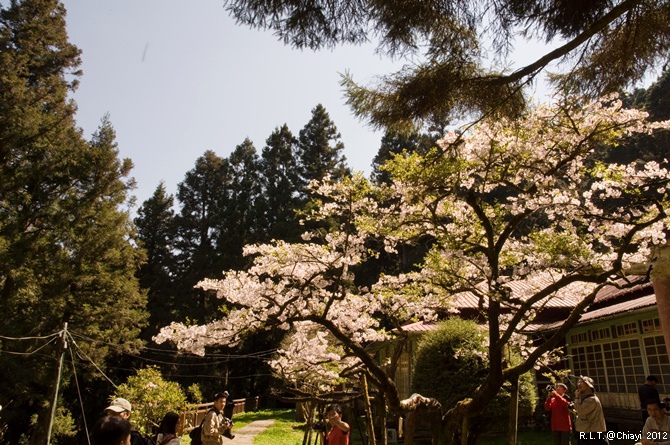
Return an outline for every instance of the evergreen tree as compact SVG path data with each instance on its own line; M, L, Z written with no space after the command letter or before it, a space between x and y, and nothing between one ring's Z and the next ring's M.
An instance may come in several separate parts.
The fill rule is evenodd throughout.
M341 136L324 107L319 103L312 111L311 119L299 133L297 148L297 155L299 162L300 177L304 188L312 180L322 181L328 174L335 181L351 174L346 164L346 159L342 154L345 145L341 142Z
M185 315L198 320L203 318L209 305L216 304L214 299L208 298L206 294L192 288L195 284L208 275L217 275L223 270L217 247L221 233L223 209L228 206L232 173L228 160L220 157L211 151L206 151L196 162L195 167L186 173L184 181L178 184L177 197L181 206L180 213L176 216L177 234L176 248L177 253L178 292L189 310Z
M218 249L224 259L223 264L226 269L232 268L237 269L242 268L243 263L242 246L259 241L261 227L258 222L258 207L256 202L262 194L260 172L260 160L251 140L245 139L242 144L238 145L228 158L231 170L230 197L227 207L222 214L222 224L219 228L220 232L219 236Z
M143 203L138 210L138 217L134 219L138 232L138 240L141 247L146 251L147 260L140 268L137 274L141 287L148 291L148 301L147 305L150 315L147 337L151 337L161 327L180 317L184 309L182 299L177 299L174 290L174 284L176 268L175 251L176 234L175 217L173 208L174 202L174 197L167 194L164 183L161 182L154 192L152 196Z
M296 139L285 124L281 127L276 129L267 139L261 155L261 169L263 185L263 195L259 202L259 213L265 242L273 239L286 240L297 240L300 233L296 211L299 207L298 194L300 190L298 170L298 163L295 152Z
M390 182L390 175L380 168L385 162L393 158L394 155L403 153L404 150L408 153L417 152L421 154L426 154L435 144L437 137L432 135L415 132L407 134L391 130L387 130L382 139L380 147L377 154L373 159L372 164L372 178L375 183L380 184Z
M292 0L226 0L227 8L238 23L264 29L272 29L283 42L298 48L331 48L337 44L369 42L372 38L379 42L379 52L394 57L407 55L413 58L398 72L378 78L378 83L367 88L357 85L349 75L342 82L355 115L367 118L379 129L394 125L408 127L424 121L457 121L469 116L480 117L492 114L518 116L527 104L524 87L535 82L538 76L549 71L552 63L561 63L566 72L547 76L562 90L575 90L596 96L617 91L643 79L649 71L662 66L667 62L670 0L643 1L633 0L594 1L574 0L477 0L459 1L425 0L387 1L357 0L319 0L300 2ZM546 46L529 64L513 69L509 68L520 52L529 50L517 44L521 39Z
M20 341L7 338L46 337L68 325L68 330L85 338L92 337L104 342L93 346L83 341L77 345L101 367L112 352L135 349L140 343L137 337L146 317L144 309L146 298L140 291L133 272L141 260L141 252L130 244L133 233L127 212L120 209L127 202L130 183L125 180L132 166L129 160L119 161L114 131L106 118L89 143L84 139L74 122L75 104L66 97L76 86L80 61L78 49L67 41L64 7L55 0L23 0L0 7L0 197L0 310L4 315L0 359L0 379L4 386L3 399L12 403L12 410L0 410L0 417L9 427L4 439L17 444L22 434L29 443L41 443L45 441L57 360L60 352L50 345L38 350L48 339ZM78 404L61 397L58 411L65 417L81 418ZM72 368L64 370L61 387L67 386ZM80 379L88 378L87 373L80 373Z

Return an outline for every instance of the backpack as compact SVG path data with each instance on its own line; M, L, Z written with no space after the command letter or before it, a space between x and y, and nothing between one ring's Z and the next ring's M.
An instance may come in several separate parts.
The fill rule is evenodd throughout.
M202 430L202 422L201 425L192 429L189 433L189 437L191 438L191 445L202 445L202 436L201 438Z
M193 428L189 433L189 437L191 438L191 445L202 445L202 427L207 416L212 410L210 409L205 415L205 416L198 427Z
M155 443L150 437L141 435L138 431L134 430L131 430L131 445L155 445Z

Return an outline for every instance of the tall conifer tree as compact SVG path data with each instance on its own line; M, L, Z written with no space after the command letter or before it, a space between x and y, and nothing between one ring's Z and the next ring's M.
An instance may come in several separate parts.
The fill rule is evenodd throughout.
M304 186L313 180L323 180L326 175L330 175L333 180L338 180L351 173L346 164L346 158L342 154L344 147L341 136L326 110L322 105L318 104L312 111L311 119L299 133L297 153L300 164L299 172Z
M261 220L263 227L265 242L275 239L296 241L300 231L296 214L299 205L298 196L300 189L300 179L298 173L298 163L295 150L296 140L286 124L276 129L267 139L261 157L261 169L263 181L263 197L259 201Z
M195 319L201 319L205 316L210 300L203 292L193 289L194 285L208 274L219 274L223 269L218 249L221 233L223 211L229 204L232 173L228 160L209 150L196 160L194 168L186 173L185 180L178 185L177 197L181 206L181 211L175 218L177 226L178 276L179 292L189 308L187 315ZM212 300L211 304L217 304Z
M6 339L50 336L68 323L68 331L105 342L94 345L83 341L78 344L100 367L111 352L134 349L139 343L137 335L146 317L144 310L146 299L140 291L133 272L141 260L140 252L129 243L133 235L127 211L120 210L127 202L130 185L126 178L133 164L119 160L114 130L106 118L91 141L85 141L74 121L76 105L66 97L76 86L80 61L78 49L68 42L65 24L65 9L55 0L22 0L0 7L0 185L0 310L3 314L1 351L0 358L0 379L4 386L3 398L12 403L12 409L0 411L2 419L9 427L4 439L17 444L22 434L29 443L43 443L46 435L58 351L49 345L34 354L46 340L19 341ZM61 396L59 406L63 415L79 410L78 405ZM71 370L65 369L60 388L67 386ZM8 352L19 352L26 355L13 355ZM80 412L72 417L81 419Z
M174 291L176 265L175 254L176 230L174 210L174 197L167 194L165 185L161 182L154 192L152 196L143 203L138 210L138 217L134 219L138 232L138 240L141 246L146 251L147 261L139 268L138 275L141 286L148 291L148 303L147 307L150 313L150 320L148 336L154 335L157 329L168 324L179 316L183 310L182 299L176 298Z

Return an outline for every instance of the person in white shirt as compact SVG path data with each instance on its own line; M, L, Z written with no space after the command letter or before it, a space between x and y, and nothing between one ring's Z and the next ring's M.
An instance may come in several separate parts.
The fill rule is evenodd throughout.
M670 418L665 414L663 404L658 400L648 401L647 408L649 416L646 421L642 431L642 435L640 443L643 445L670 445Z

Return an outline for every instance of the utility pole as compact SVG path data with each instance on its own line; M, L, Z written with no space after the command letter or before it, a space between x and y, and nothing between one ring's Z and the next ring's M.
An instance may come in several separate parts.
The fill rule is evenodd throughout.
M65 322L60 335L62 341L61 346L61 352L58 367L57 366L56 380L53 395L51 410L46 437L46 445L50 445L51 436L54 420L56 414L58 397L65 353L68 347L67 340L67 322Z

